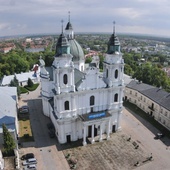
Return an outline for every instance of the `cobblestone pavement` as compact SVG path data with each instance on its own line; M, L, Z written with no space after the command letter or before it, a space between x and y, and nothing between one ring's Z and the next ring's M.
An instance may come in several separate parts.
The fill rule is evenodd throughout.
M63 151L66 157L69 153L70 154L70 158L68 160L72 166L72 161L69 160L76 160L77 164L76 168L80 170L92 170L90 169L101 170L130 170L135 168L134 164L138 161L141 162L148 162L146 160L148 156L148 152L144 150L140 147L140 143L131 139L129 142L129 137L130 136L128 136L122 132L119 132L112 134L110 139L108 140L104 140L101 142L95 142L94 144L90 144L84 147L81 146L73 148L63 150ZM135 149L137 145L138 146L137 149Z

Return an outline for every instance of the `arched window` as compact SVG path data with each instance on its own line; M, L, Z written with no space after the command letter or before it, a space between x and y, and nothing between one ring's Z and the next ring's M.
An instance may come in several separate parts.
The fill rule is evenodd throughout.
M106 69L106 78L108 78L108 69Z
M64 105L65 109L65 110L69 110L69 101L65 101Z
M119 78L118 77L118 70L116 68L115 73L115 79Z
M63 79L64 84L67 84L68 83L68 79L67 74L64 74Z
M118 102L118 95L117 92L114 96L114 102Z
M92 96L90 98L90 106L94 105L95 103L95 98L96 97Z

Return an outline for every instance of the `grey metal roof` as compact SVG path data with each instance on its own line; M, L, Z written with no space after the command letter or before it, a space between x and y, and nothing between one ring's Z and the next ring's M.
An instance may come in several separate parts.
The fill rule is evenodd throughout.
M7 126L8 130L12 131L15 130L16 126L15 128L15 120L17 115L16 111L17 113L16 103L17 105L17 91L16 87L0 87L0 102L1 100L0 105L0 133L2 133L2 126L3 122Z
M125 87L127 85L132 81L134 80L131 78L131 76L124 74L123 76Z
M75 75L74 76L75 80L75 84L76 88L79 86L84 78L84 76L85 74L77 69L74 69L74 73Z
M125 87L127 87L131 89L135 90L139 92L153 101L157 103L161 106L167 109L168 110L170 110L170 93L167 92L160 88L155 87L147 84L141 83L135 80L133 80Z
M160 102L160 105L164 107L165 108L170 111L170 92L168 95L163 97Z
M3 78L1 82L1 85L4 86L9 85L12 79L13 81L14 77L15 75L17 79L19 82L27 82L29 77L32 81L33 80L37 79L37 78L34 73L34 71L29 71L31 72L22 73L13 75L5 76Z
M128 84L125 86L127 87L137 91L142 92L144 90L155 88L156 87L143 83L142 83L136 80L133 80Z
M148 89L141 92L141 93L151 99L151 100L156 102L160 104L160 103L162 99L162 98L166 97L169 93L165 91L162 89L156 87L154 88Z

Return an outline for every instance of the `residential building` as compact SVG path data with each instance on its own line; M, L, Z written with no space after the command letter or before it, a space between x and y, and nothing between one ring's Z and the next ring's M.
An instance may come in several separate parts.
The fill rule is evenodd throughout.
M43 113L50 118L54 125L56 133L59 143L65 143L78 140L79 139L83 139L83 145L87 145L86 137L90 137L91 143L95 143L95 135L101 142L103 138L103 134L106 134L107 140L110 136L110 133L120 130L121 128L120 124L123 107L122 98L123 100L124 82L123 78L124 68L124 61L122 58L122 54L120 51L120 45L119 40L114 31L110 38L107 51L103 65L103 72L101 73L97 65L98 64L90 64L88 68L85 67L85 56L81 47L74 37L74 31L69 19L64 34L63 29L56 45L56 52L52 66L51 71L47 71L45 67L45 62L40 58L40 68L41 66L40 77L41 77Z
M3 77L0 83L1 86L8 86L14 78L15 75L18 81L20 86L24 86L27 85L28 79L30 78L33 82L34 83L40 82L39 81L39 74L40 70L38 65L36 63L33 68L33 71L31 71L23 73L17 74L6 76Z
M8 130L9 131L16 142L17 145L17 136L19 131L18 126L17 109L18 100L17 97L17 91L16 87L0 87L0 121L0 145L4 144L3 143L3 133L2 124L5 124Z
M170 130L170 93L169 93L165 91L161 88L159 88L140 82L136 80L132 80L125 88L125 97L124 99L134 104L145 112L151 116L161 124L169 130Z

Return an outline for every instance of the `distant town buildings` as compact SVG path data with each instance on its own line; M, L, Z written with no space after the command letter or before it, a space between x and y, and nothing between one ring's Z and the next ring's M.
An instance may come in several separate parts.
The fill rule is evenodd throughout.
M47 48L51 41L51 37L46 36L48 37L36 38L26 38L24 42L22 44L23 47L26 52L34 52L32 53L36 52L40 52L45 50L45 48Z
M16 47L14 43L3 43L1 44L0 45L0 52L5 53L7 53L13 49L17 48Z

